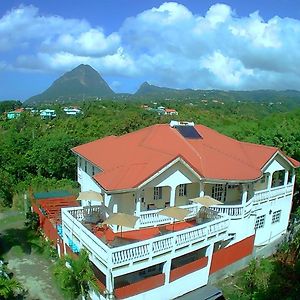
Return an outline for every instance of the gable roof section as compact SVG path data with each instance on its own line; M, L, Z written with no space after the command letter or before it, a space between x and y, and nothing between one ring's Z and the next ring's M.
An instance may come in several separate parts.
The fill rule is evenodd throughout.
M110 191L135 188L150 177L179 157L183 159L201 177L218 180L241 181L247 181L256 179L261 176L261 169L266 163L278 150L278 148L241 142L228 137L202 125L194 126L203 138L201 139L185 139L176 129L164 124L151 126L119 137L111 136L78 146L72 149L73 151L91 162L103 171L94 176L94 179L105 189ZM300 163L290 158L287 158L296 168Z

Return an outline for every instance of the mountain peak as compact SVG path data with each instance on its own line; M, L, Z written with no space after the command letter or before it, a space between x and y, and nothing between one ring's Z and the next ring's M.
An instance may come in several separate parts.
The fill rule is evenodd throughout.
M52 85L46 90L42 93L38 95L34 96L30 98L25 102L29 103L62 101L72 99L75 100L79 100L83 98L92 97L104 97L113 96L114 93L98 72L89 65L81 64L70 71L65 73L61 77L54 81Z

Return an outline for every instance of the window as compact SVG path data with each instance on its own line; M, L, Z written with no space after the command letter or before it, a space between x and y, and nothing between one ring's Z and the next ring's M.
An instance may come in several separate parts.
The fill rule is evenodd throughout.
M87 161L85 159L84 164L84 172L87 172Z
M92 176L96 175L95 174L95 168L96 167L92 166Z
M226 199L226 189L225 189L223 184L215 184L212 189L212 198L216 199L217 200L221 201Z
M187 194L187 185L185 184L180 184L179 187L179 196L186 196Z
M82 158L80 156L78 162L80 169L82 166Z
M162 199L162 187L154 187L154 200L158 200Z
M279 170L281 171L275 171L272 176L272 188L279 186L285 185L284 184L285 171L283 170Z
M265 215L261 215L263 216L259 216L256 218L255 229L255 230L261 228L263 228L265 223Z
M279 210L274 212L273 211L272 220L272 224L275 223L280 222L281 210Z

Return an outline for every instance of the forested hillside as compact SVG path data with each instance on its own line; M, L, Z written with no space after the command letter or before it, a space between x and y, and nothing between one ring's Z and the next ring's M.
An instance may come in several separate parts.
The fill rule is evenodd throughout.
M110 102L98 101L80 103L83 114L77 117L63 115L62 108L56 105L52 107L56 109L57 115L55 119L47 121L25 112L18 119L0 121L0 197L9 204L16 193L22 194L27 191L30 186L45 188L50 185L56 187L64 186L64 184L76 185L76 166L75 158L70 149L77 145L109 135L120 135L157 123L168 123L172 119L192 121L206 125L217 130L222 133L240 140L280 147L288 155L300 160L300 109L289 111L286 107L257 104L221 103L212 103L208 105L204 103L164 102L156 104L174 108L178 111L179 116L160 116L153 112L142 109L138 103Z

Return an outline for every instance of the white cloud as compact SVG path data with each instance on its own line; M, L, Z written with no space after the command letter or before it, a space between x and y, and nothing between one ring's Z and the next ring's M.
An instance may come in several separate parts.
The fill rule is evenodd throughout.
M118 31L108 34L100 27L92 27L86 20L68 19L57 16L43 16L35 6L21 6L6 13L0 20L0 50L2 57L1 69L8 65L20 70L51 71L67 71L81 63L91 64L103 75L117 76L116 81L125 76L133 78L138 81L148 80L155 84L180 88L206 88L243 89L270 88L299 88L300 84L300 20L275 16L265 21L257 11L245 17L239 17L234 8L224 4L216 4L200 15L194 14L183 5L175 2L166 2L160 6L152 8L126 20ZM5 59L5 53L10 53L9 58Z
M233 58L225 57L220 51L215 51L213 54L203 58L200 65L208 70L216 77L217 81L222 82L224 86L238 87L245 76L253 75L253 70L244 68L244 67L239 60Z

